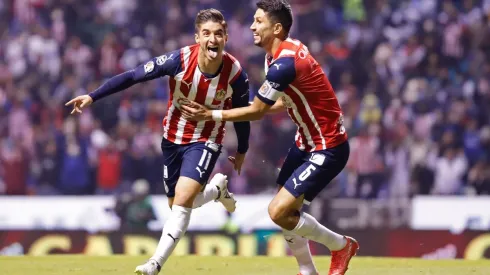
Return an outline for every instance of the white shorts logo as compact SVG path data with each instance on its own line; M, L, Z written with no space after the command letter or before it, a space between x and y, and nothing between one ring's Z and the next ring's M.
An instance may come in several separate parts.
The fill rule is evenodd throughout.
M196 167L196 169L199 173L200 174L200 178L202 178L203 174L207 171L203 170L205 171L201 171L199 167Z
M297 187L301 185L303 184L301 182L299 183L298 184L296 178L293 178L294 189L296 190Z
M325 156L323 154L313 153L310 158L310 160L311 162L316 164L320 166L322 166L325 160Z
M219 148L219 145L218 144L211 141L206 141L205 146L209 148L215 152L218 152Z

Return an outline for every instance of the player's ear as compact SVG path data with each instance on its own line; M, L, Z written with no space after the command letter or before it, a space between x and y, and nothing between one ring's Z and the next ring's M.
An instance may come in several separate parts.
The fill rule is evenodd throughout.
M275 35L279 35L283 28L282 24L278 23L276 23L275 25L274 23L273 30L273 31Z
M199 36L196 32L195 35L195 42L198 43L200 42L199 37Z

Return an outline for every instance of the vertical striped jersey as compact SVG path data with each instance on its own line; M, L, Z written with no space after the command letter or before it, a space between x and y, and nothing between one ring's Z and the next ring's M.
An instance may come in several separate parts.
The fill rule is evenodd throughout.
M188 100L197 102L211 109L230 109L234 107L243 107L248 105L248 79L239 62L229 53L224 52L222 65L216 75L208 75L200 71L198 64L199 45L195 44L154 58L143 65L134 70L134 78L139 82L148 80L163 76L169 76L170 94L167 113L163 120L163 137L176 144L190 144L188 143L210 141L221 145L225 134L225 122L205 121L189 121L183 118L180 110L181 104Z
M257 97L267 104L272 105L281 97L289 115L298 128L295 140L298 147L302 150L310 152L331 148L341 144L347 140L347 136L343 122L343 114L333 89L327 77L318 63L310 54L306 46L299 41L288 38L280 44L280 46L273 56L266 56L265 68L266 72L266 80L257 93Z

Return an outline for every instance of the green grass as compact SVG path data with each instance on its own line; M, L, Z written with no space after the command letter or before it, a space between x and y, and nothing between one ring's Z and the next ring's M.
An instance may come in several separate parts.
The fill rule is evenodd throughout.
M75 256L55 256L37 257L26 256L22 257L0 257L0 275L115 275L132 274L135 266L145 261L146 257L119 256L103 257ZM205 274L222 275L293 275L297 274L296 262L292 257L219 257L183 256L181 257L171 257L160 274L197 275ZM348 275L455 275L490 275L490 261L486 260L476 261L450 260L441 260L435 261L429 260L360 257L355 257L351 263ZM321 274L327 275L330 261L330 257L318 257L314 259Z

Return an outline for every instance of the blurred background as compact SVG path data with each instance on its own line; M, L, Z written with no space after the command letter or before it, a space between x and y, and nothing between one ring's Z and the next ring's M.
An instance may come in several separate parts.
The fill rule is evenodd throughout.
M194 17L199 10L212 7L221 10L228 22L229 40L225 48L238 59L249 75L252 99L264 79L264 51L252 44L251 26L256 1L242 0L0 0L0 255L64 253L110 254L115 253L135 254L152 253L169 209L164 195L160 144L168 94L167 77L141 84L98 102L78 116L71 116L64 103L75 96L91 92L110 77L133 68L155 56L194 43ZM332 228L355 237L362 243L361 255L437 258L490 258L490 192L490 0L291 0L295 19L291 36L304 42L329 76L343 109L352 151L348 166L307 210ZM230 190L239 196L238 212L230 216L215 202L194 211L187 241L180 242L177 254L282 255L289 253L276 227L267 216L267 205L276 190L275 178L293 140L296 128L285 112L252 123L250 147L241 177L234 172L226 157L234 154L237 144L232 123L228 124L224 151L214 171L228 175ZM62 245L51 236L68 238L70 246ZM315 254L328 253L324 248L311 244Z

